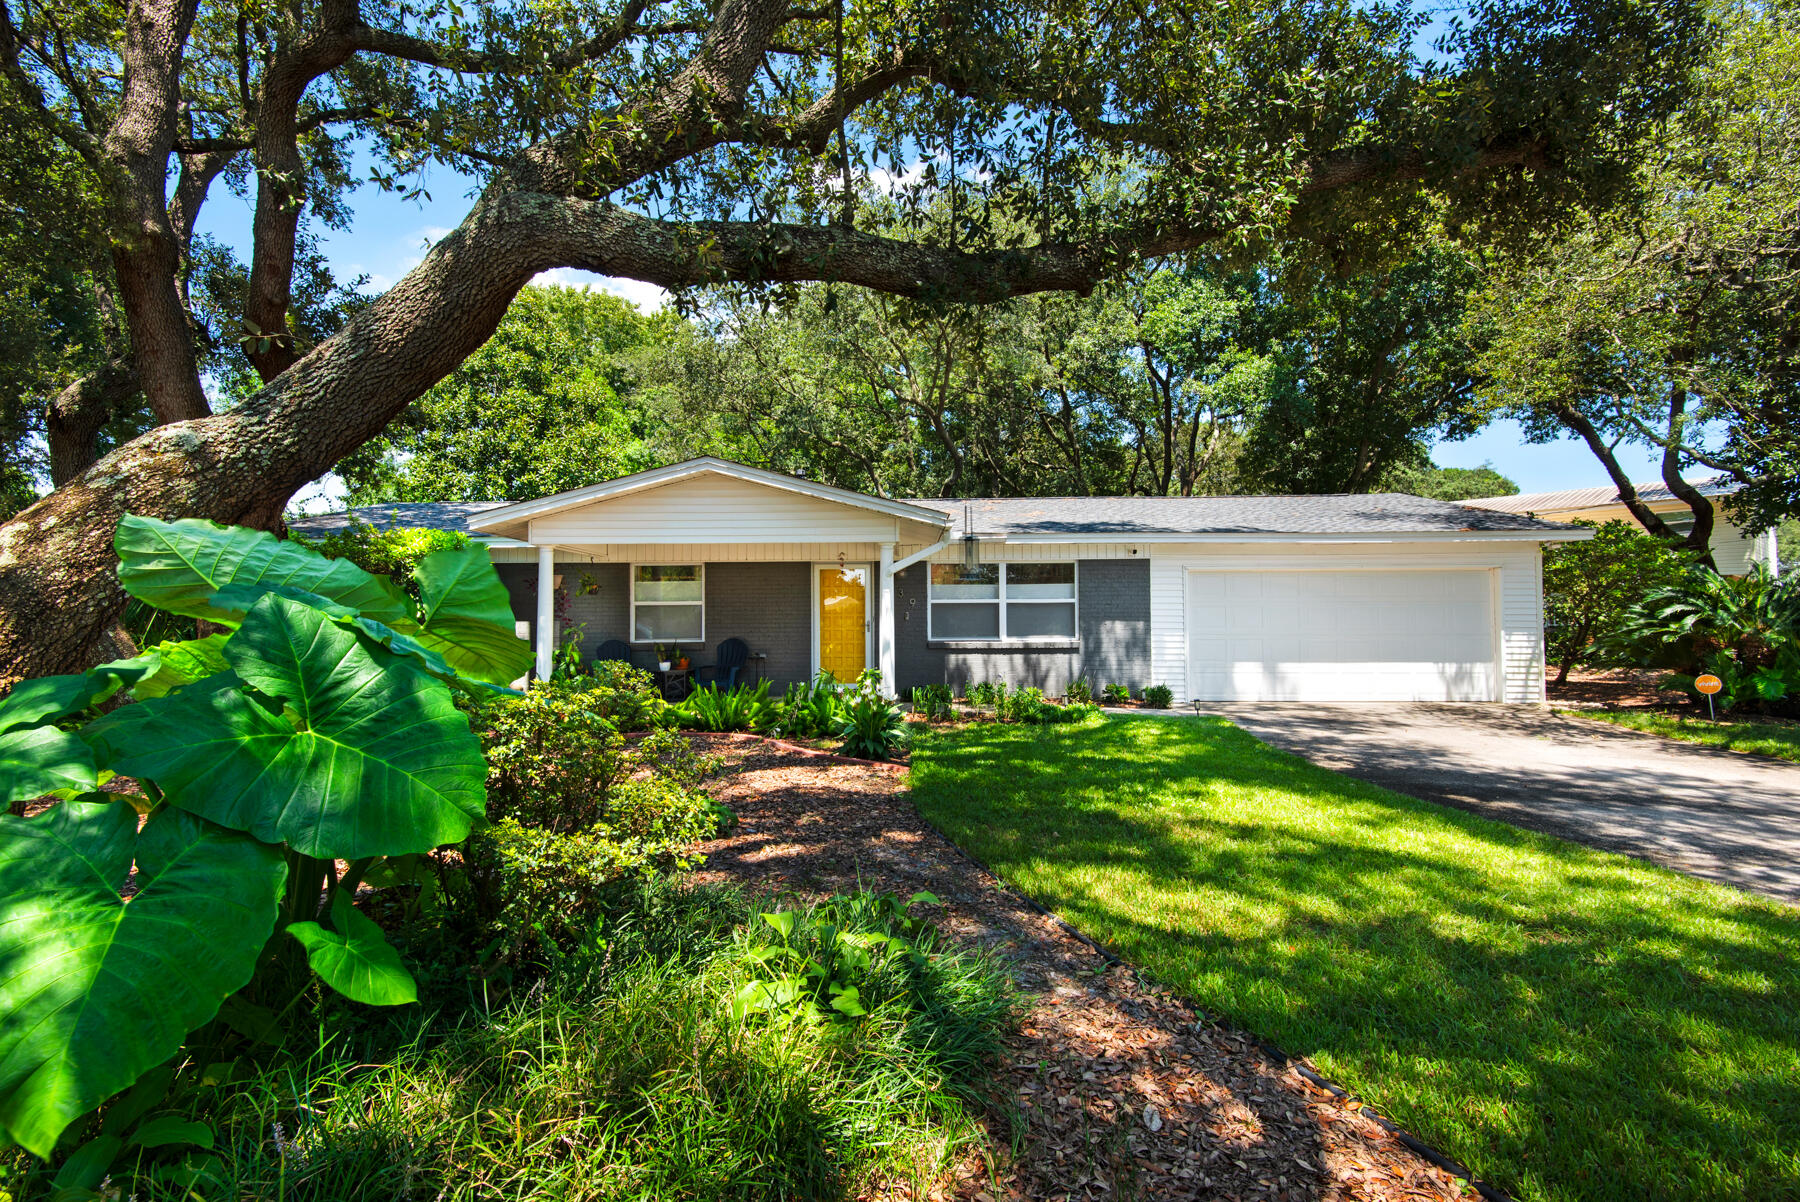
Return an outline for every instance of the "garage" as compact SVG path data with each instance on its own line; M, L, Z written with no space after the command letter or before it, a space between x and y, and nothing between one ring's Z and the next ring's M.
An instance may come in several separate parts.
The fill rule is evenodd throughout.
M1495 617L1495 572L1477 569L1380 570L1193 570L1187 576L1186 617L1189 696L1216 701L1490 701L1500 698L1499 637Z

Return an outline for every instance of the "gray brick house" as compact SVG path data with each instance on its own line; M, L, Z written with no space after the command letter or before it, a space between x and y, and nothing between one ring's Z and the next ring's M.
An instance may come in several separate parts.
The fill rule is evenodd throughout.
M1590 537L1586 529L1398 494L1275 497L887 499L707 457L532 501L382 505L293 521L299 532L322 534L356 519L380 526L462 530L487 546L511 594L521 636L533 641L542 674L558 641L578 631L585 656L618 639L647 665L659 647L679 647L706 663L727 637L747 641L759 672L779 686L829 669L841 679L875 666L891 688L997 679L1058 692L1074 677L1133 688L1166 683L1180 700L1543 700L1541 545Z

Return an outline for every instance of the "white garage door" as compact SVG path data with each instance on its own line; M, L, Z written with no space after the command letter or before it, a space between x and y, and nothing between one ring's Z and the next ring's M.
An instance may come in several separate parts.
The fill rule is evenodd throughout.
M1207 700L1376 701L1438 700L1487 701L1500 697L1490 571L1439 571L1193 571L1188 574L1187 615L1190 696Z

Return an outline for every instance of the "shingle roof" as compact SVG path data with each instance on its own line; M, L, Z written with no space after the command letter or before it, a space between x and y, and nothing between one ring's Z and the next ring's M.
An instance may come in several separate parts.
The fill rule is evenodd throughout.
M907 502L945 513L954 534L962 533L964 506L968 506L975 533L990 536L1068 535L1138 538L1160 535L1411 534L1564 530L1568 527L1519 515L1393 493L1283 496L977 498L966 499L912 498ZM418 527L469 532L469 519L506 502L390 503L294 519L288 525L297 532L315 536L342 531L355 519L379 529Z
M1507 513L1554 512L1612 506L1620 503L1617 489L1610 485L1583 489L1470 499L1461 504ZM1694 482L1694 486L1703 496L1714 497L1729 495L1737 490L1739 485L1723 475ZM1670 489L1662 483L1633 484L1640 499L1651 504L1677 500Z
M966 504L976 534L1031 535L1053 534L1146 537L1162 534L1386 534L1561 530L1567 527L1511 514L1504 514L1398 493L1275 496L994 498L988 499L913 499L913 503L942 510L952 519L952 530L960 534Z
M336 512L293 518L287 524L290 530L313 537L344 532L353 520L383 531L394 529L419 528L469 532L468 522L477 514L502 506L508 502L468 502L385 503Z

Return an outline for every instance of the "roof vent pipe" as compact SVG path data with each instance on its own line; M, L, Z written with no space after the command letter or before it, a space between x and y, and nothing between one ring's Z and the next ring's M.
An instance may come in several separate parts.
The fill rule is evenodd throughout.
M964 504L965 532L963 538L964 568L973 570L980 563L978 542L972 528L971 506Z

